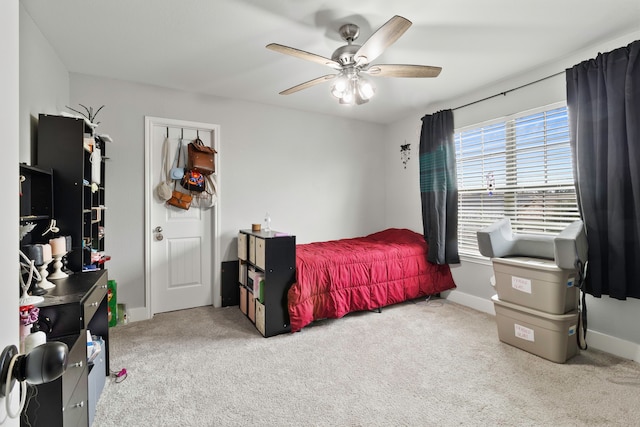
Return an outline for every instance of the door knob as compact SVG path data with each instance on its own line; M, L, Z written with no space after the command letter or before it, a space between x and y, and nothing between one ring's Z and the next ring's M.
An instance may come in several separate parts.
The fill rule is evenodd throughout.
M163 230L162 227L158 226L154 229L155 234L155 238L158 242L159 241L163 240L163 235L161 234Z

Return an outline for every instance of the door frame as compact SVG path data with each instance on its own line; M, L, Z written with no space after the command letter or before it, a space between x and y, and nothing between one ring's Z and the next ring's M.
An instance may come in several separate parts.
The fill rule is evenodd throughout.
M145 150L144 154L145 180L145 218L144 222L145 228L144 234L145 264L144 268L145 278L145 300L146 318L150 319L153 314L151 299L151 282L150 278L151 262L151 244L154 235L151 222L151 206L154 201L153 194L154 179L151 175L151 149L153 130L155 126L189 129L205 130L213 132L212 146L220 154L220 125L172 119L145 116ZM220 236L220 218L222 194L221 187L221 173L220 160L216 165L217 187L217 201L215 206L211 208L212 234L210 241L211 249L213 253L211 273L212 299L214 307L221 307Z

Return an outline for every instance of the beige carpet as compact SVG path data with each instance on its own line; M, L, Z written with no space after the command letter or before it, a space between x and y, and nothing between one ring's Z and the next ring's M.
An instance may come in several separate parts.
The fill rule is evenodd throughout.
M410 302L384 308L382 313L354 313L341 319L317 322L298 333L264 339L236 307L215 309L208 307L156 315L152 320L111 328L111 370L128 369L128 378L121 383L108 382L98 403L94 427L123 426L509 426L640 426L640 364L593 350L584 351L564 364L556 364L498 341L494 317L442 300Z

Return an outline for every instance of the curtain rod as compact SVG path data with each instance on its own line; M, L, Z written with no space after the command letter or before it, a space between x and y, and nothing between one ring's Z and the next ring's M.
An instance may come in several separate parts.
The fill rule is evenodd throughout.
M526 87L540 82L557 76L565 73L565 71L562 71L537 80L517 87L512 89L508 90L474 101L457 107L452 109L453 111L467 107L499 96L506 96L506 94Z

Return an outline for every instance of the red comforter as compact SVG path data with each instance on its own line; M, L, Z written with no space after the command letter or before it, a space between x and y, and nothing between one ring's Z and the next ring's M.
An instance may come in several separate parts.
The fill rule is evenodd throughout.
M427 245L422 235L406 229L389 229L363 237L296 245L296 281L288 291L288 306L292 333L296 332L314 320L326 318L339 318L350 312L373 309L456 288L448 265L438 265L427 262Z

